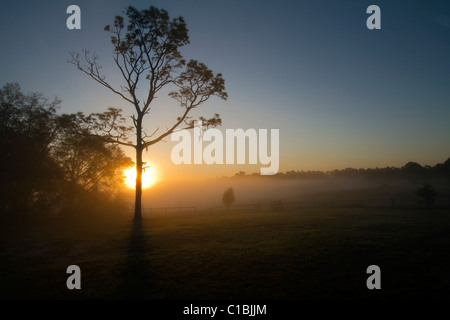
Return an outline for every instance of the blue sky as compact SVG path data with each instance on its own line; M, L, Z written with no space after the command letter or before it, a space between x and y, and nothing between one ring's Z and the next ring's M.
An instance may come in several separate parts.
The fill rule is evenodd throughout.
M223 128L280 128L280 170L330 170L335 168L400 166L410 161L433 165L446 160L450 155L450 21L450 5L448 1L233 1L228 0L156 1L19 1L2 4L0 33L2 41L0 83L19 82L25 92L38 91L49 97L57 96L63 100L61 112L101 112L110 106L121 107L131 115L131 107L67 63L70 50L94 49L100 56L105 72L112 81L118 81L117 72L111 64L111 45L103 27L108 24L129 5L142 9L153 5L167 10L172 17L182 15L186 20L191 42L182 52L186 58L193 58L205 63L216 72L223 72L229 97L226 103L214 98L199 109L204 116L219 112L224 122ZM170 150L173 145L170 141L154 148L146 157L155 162L165 171L182 175L195 174L201 176L229 174L242 170L257 172L260 166L207 166L176 167L170 163ZM176 107L166 96L160 96L147 123L148 128L168 123L177 116ZM81 30L67 30L66 25L66 7L76 3L81 9ZM381 30L367 30L366 25L366 7L376 3L381 9Z

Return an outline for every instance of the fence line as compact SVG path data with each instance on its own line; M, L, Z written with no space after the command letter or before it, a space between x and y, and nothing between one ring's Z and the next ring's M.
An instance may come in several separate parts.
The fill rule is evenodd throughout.
M228 207L223 205L215 207L211 207L205 211L210 213L215 212L231 212L260 211L270 211L274 212L306 208L399 208L414 207L419 206L413 197L400 195L392 197L373 197L349 199L341 199L305 200L290 201L276 200L262 202L242 204L234 204ZM142 211L150 214L158 212L167 213L178 213L197 212L197 207L191 206L174 206L172 207L159 207L143 208ZM450 206L450 198L442 197L438 197L436 207L444 207L446 208Z
M227 206L221 205L223 206L212 207L208 209L208 212L221 211L231 211L238 212L242 211L255 210L260 211L261 209L261 204L259 201L258 203L252 204L238 204Z
M144 208L141 210L145 213L150 213L150 214L158 212L171 213L194 212L193 213L197 212L196 211L196 207L185 207L180 206L176 207L156 207Z

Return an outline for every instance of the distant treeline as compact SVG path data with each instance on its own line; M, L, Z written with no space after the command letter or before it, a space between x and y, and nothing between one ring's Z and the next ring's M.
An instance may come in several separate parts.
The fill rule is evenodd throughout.
M413 181L421 182L433 180L450 180L450 157L444 163L440 163L433 166L423 166L415 162L409 162L400 168L396 167L375 168L363 169L348 168L340 170L326 171L295 171L279 172L274 176L281 179L315 179L338 178L353 178L357 177L364 178L395 179L405 179ZM269 177L267 176L262 176L258 173L248 174L242 171L235 174L233 177Z
M121 208L122 204L119 194L124 169L133 164L118 146L107 143L94 134L93 130L86 126L86 118L82 113L70 114L57 114L60 103L57 99L50 101L39 93L24 94L17 83L10 83L3 86L0 91L0 216L19 216L33 214L54 214L91 213L95 211L110 211Z

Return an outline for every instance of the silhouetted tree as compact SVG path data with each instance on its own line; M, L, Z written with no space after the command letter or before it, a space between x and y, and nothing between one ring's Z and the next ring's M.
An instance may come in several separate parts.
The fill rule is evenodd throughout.
M38 93L23 94L18 83L8 83L1 88L0 94L0 210L4 213L27 213L34 202L44 202L44 195L48 196L53 186L52 180L57 178L58 174L57 166L50 155L50 147L55 135L55 126L54 119L56 112L56 108L60 103L57 99L50 101Z
M437 191L429 184L423 184L423 186L416 191L416 193L419 199L419 204L425 204L428 208L432 207L437 196Z
M143 150L162 140L177 129L191 128L195 125L189 113L214 95L224 99L228 98L221 73L215 74L204 64L191 59L188 63L182 58L179 48L189 43L188 31L184 20L181 16L170 20L167 11L158 9L152 6L147 10L139 11L130 5L126 10L127 26L124 17L116 15L113 25L106 26L104 30L111 34L111 42L113 46L113 60L122 78L123 82L120 87L116 87L111 83L106 81L106 77L102 72L97 55L85 50L81 58L79 53L72 53L70 63L74 64L77 68L133 106L135 111L132 117L135 137L135 143L131 142L128 136L131 127L127 127L119 109L110 109L106 113L93 115L92 120L98 131L107 141L135 148L136 152L136 172L135 219L141 219L142 172L144 164L142 158ZM151 105L158 92L170 85L175 89L168 95L178 101L182 109L181 113L171 125L163 132L158 133L159 127L152 134L148 134L143 128L143 119L151 110ZM220 115L216 114L211 119L200 118L206 127L221 125ZM138 86L145 82L147 91L143 99L138 97Z
M60 116L56 114L56 109L61 102L57 99L50 101L39 93L24 94L17 83L7 84L0 89L0 213L7 214L38 212L59 212L65 203L66 209L74 209L75 199L79 202L90 198L92 203L107 203L111 196L116 196L118 186L123 185L123 170L133 164L131 159L125 156L119 146L108 144L94 134L86 117L81 113Z
M81 112L76 114L65 114L58 117L57 122L58 132L56 141L52 149L52 154L59 165L64 178L64 190L65 209L70 212L74 212L83 202L86 203L86 199L98 196L114 195L123 183L123 174L124 170L133 164L130 158L125 155L118 145L107 144L102 138L91 133L85 126L86 118Z
M222 199L223 204L229 208L235 201L234 191L231 187L224 192Z

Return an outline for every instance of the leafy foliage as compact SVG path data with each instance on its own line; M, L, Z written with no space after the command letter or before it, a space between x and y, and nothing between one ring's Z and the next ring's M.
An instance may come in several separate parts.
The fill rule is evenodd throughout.
M24 94L17 83L5 85L0 91L0 129L1 135L0 144L2 152L0 156L0 212L4 214L39 212L73 212L77 209L88 209L84 204L88 198L110 198L116 194L122 183L124 169L132 165L131 161L118 146L107 144L104 140L93 133L94 129L87 117L81 113L57 115L56 111L61 101L56 99L50 102L40 93Z

